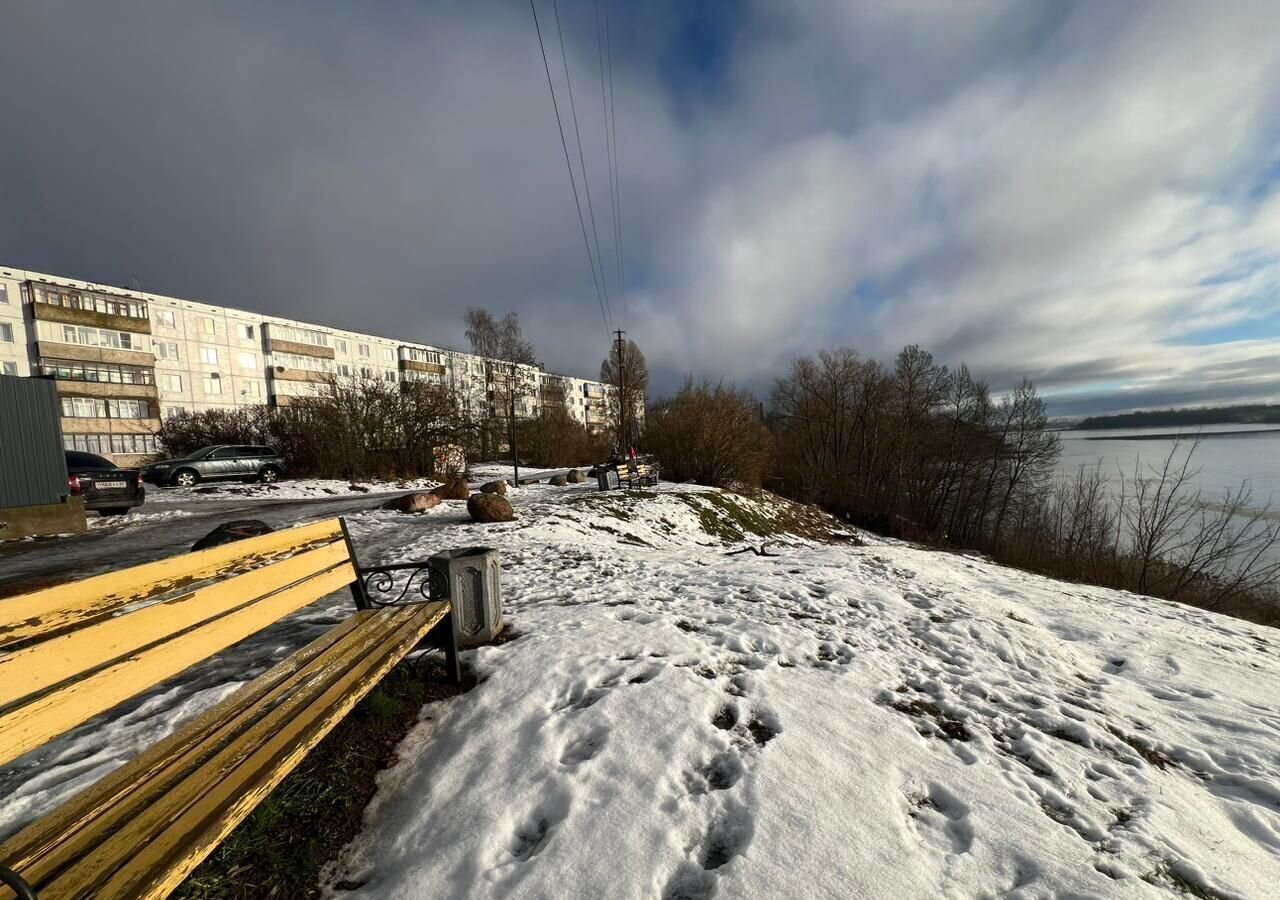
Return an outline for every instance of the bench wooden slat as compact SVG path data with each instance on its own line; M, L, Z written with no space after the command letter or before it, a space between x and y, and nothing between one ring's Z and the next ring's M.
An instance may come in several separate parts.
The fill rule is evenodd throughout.
M144 650L0 716L0 766L90 718L176 674L325 595L350 584L356 575L349 561L331 569Z
M41 634L61 632L93 619L104 617L121 608L227 572L233 566L242 571L311 546L342 540L341 526L336 518L92 577L28 594L4 599L0 604L0 649Z
M373 612L367 622L309 666L309 677L265 715L255 715L251 727L179 783L153 795L147 781L141 810L89 853L84 852L46 888L36 886L45 900L86 896L101 898L160 898L172 891L350 709L443 618L448 606L442 603ZM360 649L354 652L340 652L349 644Z
M117 661L158 641L156 635L176 635L343 563L348 554L342 542L322 546L231 579L220 580L196 590L17 650L0 658L0 709L68 679Z
M359 612L324 633L301 650L289 656L159 742L146 749L142 755L103 778L13 836L0 847L0 860L14 868L31 872L33 878L44 877L70 860L56 856L57 849L72 840L83 840L91 826L114 829L112 813L130 815L134 809L127 799L152 779L165 779L165 785L172 782L176 765L186 759L188 765L198 765L205 756L192 757L188 753L215 734L225 737L238 734L258 703L267 701L282 692L291 692L305 675L307 665L327 652L353 630L363 625L373 611Z

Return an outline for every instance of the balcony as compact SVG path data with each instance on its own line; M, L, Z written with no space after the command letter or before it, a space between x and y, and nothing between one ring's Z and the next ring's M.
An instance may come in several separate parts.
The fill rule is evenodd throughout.
M111 330L136 333L151 334L151 323L149 319L101 312L94 310L71 308L43 302L31 302L30 307L34 319L67 324L91 326Z
M151 352L117 349L39 340L36 344L37 357L53 358L85 362L130 365L145 367L154 367L155 357Z
M332 360L335 359L335 351L332 347L322 346L270 337L267 342L267 349L271 352L278 352Z
M131 384L107 382L95 382L55 378L55 389L60 396L83 396L100 398L136 399L152 401L158 400L158 390L154 384Z
M270 369L272 379L279 381L314 383L324 383L335 377L333 372L317 371L281 366L275 366Z
M442 364L418 361L411 359L400 359L399 366L402 371L411 371L442 375L446 374L446 367Z

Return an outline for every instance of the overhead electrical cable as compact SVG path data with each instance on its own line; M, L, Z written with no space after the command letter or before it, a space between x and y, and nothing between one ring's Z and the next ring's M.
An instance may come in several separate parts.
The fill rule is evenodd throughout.
M611 334L612 330L607 308L601 290L600 279L597 275L596 266L587 232L578 191L568 149L548 61L538 19L534 0L530 0L530 4L541 52L558 128L575 203L593 280L598 303L607 335Z

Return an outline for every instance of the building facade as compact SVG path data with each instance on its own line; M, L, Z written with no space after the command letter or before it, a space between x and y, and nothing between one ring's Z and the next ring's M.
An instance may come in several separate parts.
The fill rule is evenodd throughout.
M450 387L466 414L479 418L495 413L495 368L491 361L464 351L356 332L199 302L0 266L0 374L50 377L57 385L66 447L106 455L120 463L131 464L159 451L155 439L163 417L181 412L261 405L281 408L313 394L331 376L373 378L401 384L430 383ZM606 428L608 385L524 365L517 375L526 388L516 416L533 417L543 408L560 407L593 431Z

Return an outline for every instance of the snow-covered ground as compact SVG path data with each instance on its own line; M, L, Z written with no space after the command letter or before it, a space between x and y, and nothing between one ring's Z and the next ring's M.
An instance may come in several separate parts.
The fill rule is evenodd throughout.
M670 485L637 494L535 485L511 493L519 521L486 527L468 523L459 501L417 516L371 510L350 517L356 543L370 561L421 558L443 547L489 544L503 550L503 594L515 641L466 654L481 683L458 699L427 707L382 778L363 831L328 874L333 897L726 898L833 897L1270 897L1280 882L1280 638L1273 630L1156 600L1043 579L973 558L869 538L865 546L773 534L766 556L738 553L740 528L768 532L782 527L782 503L761 505L704 489ZM0 835L101 775L347 613L349 600L339 593L130 706L0 771ZM799 530L814 536L816 519L810 515Z
M184 505L215 500L294 500L422 490L428 490L438 485L439 481L428 479L415 479L396 481L367 481L353 482L329 479L289 479L274 484L246 483L235 481L208 482L189 488L147 486L146 505Z

